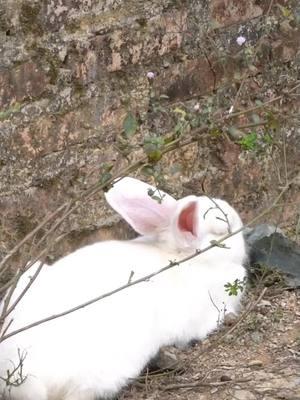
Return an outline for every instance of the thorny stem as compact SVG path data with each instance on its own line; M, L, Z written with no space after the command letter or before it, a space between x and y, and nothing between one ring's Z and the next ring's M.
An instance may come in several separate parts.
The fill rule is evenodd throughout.
M40 252L40 254L32 259L26 266L25 269L20 269L15 276L4 285L1 289L8 286L8 292L5 297L2 311L0 317L0 331L1 331L3 324L5 320L14 309L29 289L39 274L44 263L40 261L40 266L38 267L36 272L34 273L29 282L22 291L18 297L10 307L9 306L14 290L17 284L19 279L23 273L33 266L37 261L46 254L50 246L56 244L63 239L66 235L62 235L57 238L48 246ZM5 333L13 321L11 319L5 329ZM4 335L4 332L1 334Z
M244 87L246 81L248 77L248 72L247 69L244 73L244 75L241 81L241 83L236 95L232 106L232 110L234 110L235 109L239 99L240 95L241 94ZM268 17L270 14L273 6L274 0L270 0L269 4L265 17ZM256 57L259 49L259 45L258 45L263 39L263 37L261 37L256 45L256 48L252 58L254 61Z
M39 224L18 243L1 261L0 264L0 277L2 276L4 272L8 269L8 266L7 261L15 254L16 254L19 249L38 232L42 228L50 221L53 219L62 211L67 207L68 203L65 203L53 212L45 217L43 221Z
M77 196L76 198L63 204L52 213L46 216L44 220L21 240L0 262L0 277L6 272L9 266L8 263L12 256L16 254L24 244L34 237L34 235L44 227L53 219L62 212L66 210L61 219L61 223L82 204L80 202L83 198L87 200L99 191L104 189L110 185L115 181L121 179L130 173L135 171L139 168L146 164L148 160L147 156L144 156L132 164L118 172L105 182L101 184L97 183L93 185L86 191ZM183 140L179 138L168 144L162 150L162 156L174 150L179 147L186 146L199 141L199 135L209 130L209 127L205 125L191 132L191 137ZM224 116L216 120L216 123L224 123L226 120L243 115L267 106L267 105L282 99L284 95L281 95L269 100L262 104L239 112ZM299 83L289 90L289 94L297 89L300 85ZM49 236L47 232L43 239Z
M273 103L283 99L284 95L280 95L280 96L275 97L259 105L237 112L229 114L226 119L230 119L243 115L250 113L257 110L265 107ZM289 94L296 90L300 85L300 83L299 83L296 85L291 89L290 88Z
M52 213L46 216L44 220L32 231L27 235L4 257L0 263L0 278L6 272L9 266L8 262L11 257L20 250L21 247L29 240L33 238L35 234L48 224L53 219L62 213L59 219L42 237L39 242L39 245L49 237L62 223L65 219L81 205L82 199L88 200L100 190L104 190L112 184L130 173L147 164L148 160L147 156L143 156L138 160L117 173L103 183L97 183L93 185L87 190L79 195L74 199L65 203ZM205 125L192 131L190 137L183 139L179 138L168 144L161 150L162 155L174 150L179 147L183 147L199 141L203 133L208 131L209 127ZM0 316L0 332L5 318L8 314L8 305L12 294L18 280L24 271L30 268L34 264L31 262L22 268L13 278L0 288L0 294L11 287L11 289L6 297L5 305ZM259 106L223 117L216 120L215 123L224 123L228 119L244 114L267 105L278 100L282 99L284 95L272 99ZM35 257L35 261L45 254L45 248ZM290 93L297 89L300 85L298 84L288 91ZM16 299L15 306L19 301L21 299ZM10 307L9 314L14 308ZM1 337L4 337L3 332Z
M5 340L17 334L47 322L64 316L72 313L80 309L84 308L112 295L143 282L145 282L158 275L170 269L185 263L190 260L211 249L211 248L220 246L223 242L234 235L238 234L246 228L254 223L270 212L288 190L292 184L299 178L299 174L286 185L285 186L270 206L244 226L232 233L227 234L217 241L215 241L201 250L197 250L192 254L178 261L171 261L169 264L162 268L137 280L133 280L111 291L96 297L75 307L69 309L34 322L23 327L15 330L0 337L0 343Z

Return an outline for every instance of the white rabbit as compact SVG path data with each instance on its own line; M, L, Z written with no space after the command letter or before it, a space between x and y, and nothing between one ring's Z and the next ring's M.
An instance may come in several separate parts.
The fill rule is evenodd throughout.
M108 398L114 395L141 372L147 363L163 345L186 343L193 339L201 339L215 329L223 318L225 306L228 312L237 312L241 295L229 296L224 287L226 283L245 279L244 263L245 249L242 232L225 240L226 247L216 247L149 280L131 287L75 312L22 332L3 341L0 345L0 377L4 378L19 364L20 356L24 355L22 376L26 378L22 384L6 386L7 380L0 379L0 398L18 400L94 400L99 397ZM14 310L7 322L14 318L6 334L40 319L65 310L127 283L134 270L132 281L169 264L170 260L178 260L208 246L210 242L240 228L242 224L237 212L224 201L205 197L189 196L178 201L164 193L161 203L149 196L148 189L152 186L132 178L125 178L113 186L106 195L107 202L142 236L130 241L107 241L85 247L67 256L51 266L45 265L27 293ZM11 303L20 293L38 266L33 266L19 281ZM10 378L10 383L17 379L21 369L17 367L14 376Z

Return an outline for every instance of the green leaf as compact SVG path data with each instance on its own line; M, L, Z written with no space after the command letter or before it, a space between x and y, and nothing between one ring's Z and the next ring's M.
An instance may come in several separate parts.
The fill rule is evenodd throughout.
M100 165L100 182L102 185L109 181L112 177L112 175L110 171L112 170L113 166L112 164L104 163Z
M148 194L152 199L156 201L160 204L161 204L165 196L165 194L162 194L159 189L153 190L150 188L148 190Z
M278 119L277 120L273 113L269 113L267 116L267 124L270 129L276 131L279 129L280 125Z
M137 121L135 117L132 113L128 113L124 120L123 125L124 132L127 137L128 138L129 138L135 134L137 130L138 126L138 125Z
M240 141L239 139L239 144L241 145L244 150L248 150L252 151L256 149L258 144L258 137L256 132L252 132L244 136Z
M154 172L155 173L152 165L146 164L148 165L143 166L141 170L141 173L146 176L154 176Z
M290 17L292 13L291 10L286 7L279 5L279 7L281 11L283 16L286 18Z
M178 114L181 115L181 118L179 119L184 120L186 116L186 111L178 107L176 107L173 111L173 112Z
M221 130L216 127L212 128L209 132L209 134L213 136L214 137L218 137L222 135L222 134Z
M265 133L262 138L264 143L268 145L274 144L273 143L273 138L271 134L267 133Z
M156 162L160 160L162 156L162 151L165 141L164 143L164 138L160 136L154 136L150 137L146 137L144 140L144 150L147 155L150 162Z
M243 280L235 279L236 280L232 283L229 282L224 285L225 289L229 296L237 296L239 291L242 292L243 292L246 282L245 277Z

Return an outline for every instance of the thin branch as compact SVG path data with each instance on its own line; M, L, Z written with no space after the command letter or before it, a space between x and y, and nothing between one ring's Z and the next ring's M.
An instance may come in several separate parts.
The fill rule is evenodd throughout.
M21 300L25 295L36 279L39 274L41 270L44 265L44 262L41 261L40 264L35 272L24 289L23 289L21 293L12 305L9 307L4 315L5 316L1 316L1 320L6 318L14 309Z
M227 229L228 233L231 233L231 229L230 224L228 218L228 216L215 200L211 197L209 195L205 194L205 196L209 198L209 200L216 206L213 208L218 209L219 209L223 215L225 219L220 218L216 217L220 220L221 220L227 224ZM204 214L205 215L207 212Z
M2 259L0 263L0 277L2 276L4 272L8 269L8 264L6 264L9 259L15 254L16 254L23 245L29 240L43 227L55 217L69 205L66 203L60 206L60 207L50 214L48 214L40 224L39 224L29 233Z
M252 127L263 126L265 125L269 122L265 120L263 120L263 121L255 123L251 123L243 125L238 126L235 128L239 130L243 129L254 128Z
M243 115L244 115L257 110L263 108L272 103L280 100L284 97L282 95L273 98L261 104L247 109L248 110L243 110L239 112L232 113L227 116L227 119L229 119Z
M232 333L249 314L257 305L261 301L265 294L267 290L266 286L262 291L258 298L257 298L255 302L251 303L244 313L243 312L238 320L231 329L226 332L222 337L221 335L220 341Z
M210 292L208 290L208 292L210 299L210 300L214 307L217 311L218 312L217 327L219 327L220 323L220 319L221 311L215 303L212 297Z
M245 383L251 381L251 378L244 378L246 379L234 380L227 381L209 382L194 382L186 383L172 384L164 386L161 389L165 391L171 390L175 390L183 388L187 388L206 387L215 387L226 386L230 384L234 384Z
M266 11L266 15L267 17L270 13L273 6L274 0L271 0L269 4L267 12Z
M43 265L43 261L40 265L30 281L23 290L18 297L10 307L9 306L14 290L22 274L32 267L39 259L44 256L52 245L56 244L63 239L67 235L62 235L57 238L51 243L41 252L27 264L25 268L21 268L15 276L14 276L7 282L9 290L5 297L3 306L2 311L0 317L0 333L2 329L5 320L8 316L13 310L26 293L40 272ZM2 332L2 337L8 329L12 322L11 319ZM0 294L3 288L1 287Z
M261 104L238 112L229 114L225 119L230 119L243 115L245 115L252 112L262 108L264 108L268 105L283 99L284 95L279 95L281 96L277 96ZM297 89L300 85L300 83L299 83L292 88L291 88L287 94L290 94Z
M135 171L144 165L148 162L148 156L143 156L134 163L123 169L114 175L104 183L97 183L93 185L86 191L80 194L74 199L65 203L52 213L46 216L44 220L39 224L29 233L15 246L9 252L0 262L0 277L8 270L9 266L8 262L12 256L16 254L24 244L34 237L34 235L38 232L65 209L67 210L62 217L62 222L81 205L80 201L83 199L88 200L97 192L104 189L113 183L117 179L121 179L130 173ZM191 136L182 140L180 137L162 149L162 156L179 147L186 146L199 141L201 134L209 130L209 126L205 125L191 132ZM243 115L264 107L272 103L282 99L284 95L281 95L269 100L263 104L242 111L221 117L215 121L218 123L224 123L226 120L234 118L238 116ZM300 85L299 83L289 90L289 94L296 90ZM44 241L48 236L47 234L43 238ZM6 284L4 290L6 290L8 286ZM0 292L3 291L3 287L0 288Z
M19 333L33 328L39 325L72 313L95 303L114 294L136 285L140 283L145 282L158 275L170 269L180 265L209 250L214 247L220 246L224 241L242 231L247 227L251 225L264 216L269 213L280 200L290 187L293 182L298 179L298 175L286 185L270 206L259 215L239 229L232 233L225 235L219 240L212 243L201 250L197 250L192 254L178 261L172 261L164 267L139 279L134 280L106 293L96 297L88 301L64 311L39 320L1 336L0 338L0 342L5 340Z
M234 100L232 106L232 111L235 109L239 99L241 93L245 85L245 83L249 76L249 72L246 68L246 70L244 73L241 83ZM263 40L263 35L258 41L256 44L256 46L252 59L253 63L257 55L259 48L258 44ZM273 5L273 1L275 0L270 0L270 2L269 4L268 9L264 17L268 17L271 11Z

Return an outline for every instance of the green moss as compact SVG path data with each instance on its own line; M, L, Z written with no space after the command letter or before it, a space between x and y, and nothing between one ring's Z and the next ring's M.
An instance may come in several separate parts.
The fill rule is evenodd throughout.
M69 20L71 21L67 21L65 25L66 32L70 33L70 34L74 33L80 29L80 24L79 22L74 20Z
M30 33L34 33L39 35L43 34L43 31L41 21L39 21L39 15L41 8L41 2L33 3L35 4L30 4L29 5L27 1L25 1L21 4L20 19L20 23L22 27L22 29L25 34Z
M50 84L56 84L56 81L59 73L58 70L60 68L61 62L57 56L56 58L54 53L45 48L40 46L36 41L32 41L28 47L27 45L27 49L33 54L33 59L39 64L46 66L48 71L47 74L49 81Z
M20 111L21 107L21 104L19 103L15 103L13 106L5 110L1 111L0 112L0 121L2 121L8 119L11 115L16 113Z

